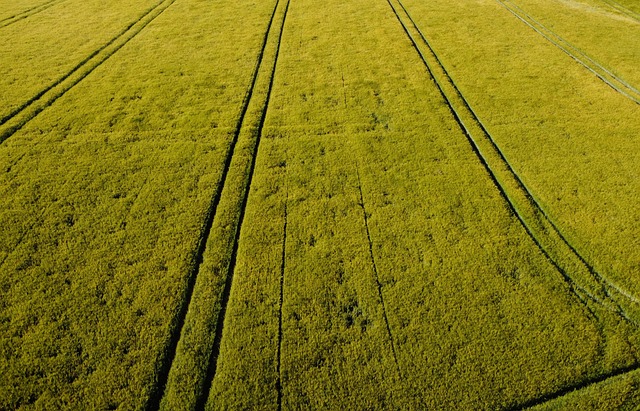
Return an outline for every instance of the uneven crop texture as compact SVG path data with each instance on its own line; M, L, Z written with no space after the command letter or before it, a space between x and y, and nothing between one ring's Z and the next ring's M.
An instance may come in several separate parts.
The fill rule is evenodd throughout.
M99 409L144 410L327 409L603 409L638 408L640 353L640 175L640 106L631 95L638 82L640 11L632 0L479 0L475 1L415 0L156 0L150 1L0 0L0 410Z
M247 8L242 4L228 3L225 9L212 9L206 1L179 1L169 8L121 50L0 147L3 170L1 177L2 264L1 407L11 409L32 404L37 408L71 408L79 403L89 408L122 407L128 409L141 408L155 389L157 374L181 300L208 203L217 186L230 137L251 72L251 65L245 63L255 55L264 16L262 8ZM244 15L244 30L230 23ZM249 30L254 21L257 30Z

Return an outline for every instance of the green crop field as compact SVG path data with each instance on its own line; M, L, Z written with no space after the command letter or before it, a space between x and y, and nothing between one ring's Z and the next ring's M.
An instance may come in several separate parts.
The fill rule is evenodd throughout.
M0 0L0 410L366 410L558 410L632 410L640 407L640 0L153 0Z

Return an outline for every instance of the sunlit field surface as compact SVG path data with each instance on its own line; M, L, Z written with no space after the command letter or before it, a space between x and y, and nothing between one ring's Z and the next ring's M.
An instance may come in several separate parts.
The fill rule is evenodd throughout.
M640 407L640 26L640 3L635 0L167 0L0 0L0 410L128 410L345 409L625 410Z

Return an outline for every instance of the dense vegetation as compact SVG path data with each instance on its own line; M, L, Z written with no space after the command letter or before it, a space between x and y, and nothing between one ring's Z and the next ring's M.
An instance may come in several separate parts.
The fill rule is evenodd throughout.
M378 0L160 1L0 0L0 409L523 409L629 409L638 406L640 328L640 178L640 107L632 92L639 89L640 7L631 0L512 1Z

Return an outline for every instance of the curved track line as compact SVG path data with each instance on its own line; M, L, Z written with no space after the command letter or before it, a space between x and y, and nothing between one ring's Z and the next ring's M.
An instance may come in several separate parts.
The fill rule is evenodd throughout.
M397 0L400 5L425 44L428 48L447 80L450 84L466 110L470 113L472 119L480 128L482 135L490 145L490 147L497 155L499 160L506 168L510 177L514 179L516 183L516 187L525 195L527 201L549 226L560 241L562 246L568 250L600 285L606 297L611 300L616 301L614 297L610 295L611 289L631 302L640 305L640 300L611 281L606 278L596 270L594 266L588 262L566 237L554 221L541 205L521 178L514 169L497 143L468 101L461 92L455 82L446 69L433 48L400 0ZM618 304L614 302L620 312L626 317L626 315Z
M204 260L204 253L213 225L224 187L225 187L240 134L255 88L265 52L269 36L278 8L279 0L276 2L264 35L260 51L257 57L249 87L243 99L241 111L236 124L234 135L227 151L222 174L217 188L207 210L201 233L199 237L197 247L192 258L192 268L187 278L187 284L181 305L171 324L171 334L168 345L165 351L165 356L160 362L158 377L158 382L146 408L148 410L156 410L160 408L160 404L165 392L170 370L176 356L178 343L181 339L187 313L191 304L197 277L200 272L200 268ZM208 395L203 392L199 397Z
M237 255L240 237L244 220L247 204L255 169L259 147L269 105L275 77L281 44L289 8L290 0L287 0L277 40L273 64L271 69L268 88L255 137L255 143L253 149L247 177L245 184L240 212L235 231L232 253L222 298L221 307L217 322L213 350L210 359L207 379L205 383L204 395L196 405L196 410L204 410L206 404L208 400L212 384L216 374L218 363L221 342L224 335L224 326L231 288L232 288L234 275L237 261Z
M67 0L52 0L45 3L28 9L9 17L0 20L0 29L8 26L22 20L39 13L59 3L66 1Z
M13 135L39 114L54 103L68 91L80 82L112 56L137 35L150 23L177 0L162 0L145 12L136 20L130 24L107 43L89 55L68 72L32 97L10 113L0 119L0 126L4 126L0 133L0 144Z
M575 384L564 387L556 391L533 399L518 405L513 406L506 409L508 411L517 411L532 408L549 402L555 400L572 393L572 392L588 388L594 385L608 380L617 377L625 375L640 369L640 365L636 364L631 366L623 367L595 377L589 378Z
M581 65L594 74L602 81L616 91L638 104L640 104L640 92L634 87L620 77L616 75L596 61L585 54L577 48L525 12L518 6L510 0L495 0L513 15ZM581 54L582 58L574 54L575 53ZM556 37L555 41L552 37Z
M597 316L591 309L586 299L581 294L585 292L546 251L535 236L524 219L518 212L507 195L506 189L499 185L497 178L466 128L452 104L446 96L440 82L434 75L414 39L401 19L391 1L387 0L424 63L454 116L467 136L480 160L486 168L503 197L508 203L510 208L534 242L543 254L562 275L574 294L583 304L587 312L588 316L592 318L599 324ZM593 384L633 371L640 369L637 358L633 364L595 377L591 377L574 384L566 386L554 392L545 394L521 404L510 407L508 410L520 410L542 404L565 395L573 391L585 388ZM607 292L606 297L614 303L614 312L629 323L637 327L638 323L634 320L629 318L624 311ZM439 65L442 64L433 50L418 28L400 0L396 0L401 6L410 20L437 60ZM587 298L606 308L605 304L587 293ZM568 242L566 243L586 265L586 262ZM442 65L442 69L451 83L455 85ZM484 126L476 116L476 120L485 131ZM509 164L509 169L514 173L519 182L520 180ZM560 232L558 232L563 241L567 242ZM475 113L469 106L468 108L475 117ZM593 275L600 275L596 272L592 271ZM462 95L463 102L468 104ZM554 224L552 229L557 230ZM533 198L529 192L529 198ZM456 85L455 89L459 93ZM491 138L487 131L487 136ZM500 151L496 144L496 149ZM587 265L590 271L591 267Z
M563 246L568 248L573 255L579 260L580 264L587 268L591 276L601 284L607 294L607 288L610 288L623 296L633 303L640 304L640 300L624 290L600 274L578 251L568 240L553 220L532 193L532 192L516 172L486 127L468 101L461 92L455 82L446 69L430 43L416 24L411 16L400 0L397 0L400 5L425 44L428 48L446 78L463 104L479 127L483 135L489 143L492 149L498 156L500 161L507 169L511 177L515 179L518 187L525 195L527 200L541 215L562 242ZM612 298L608 294L607 297Z
M574 294L590 312L584 296L598 304L611 309L627 321L637 325L611 295L610 289L618 290L619 288L603 278L577 251L565 238L541 207L508 162L491 136L449 75L431 46L413 20L401 1L397 0L409 20L422 39L440 68L446 81L453 90L454 95L467 111L466 116L471 119L471 125L465 124L460 111L455 108L451 97L445 92L443 83L435 76L433 69L424 56L417 43L390 0L387 0L393 11L437 86L452 114L464 132L472 147L513 214L519 221L538 248L559 272ZM554 257L555 252L561 252L564 257L568 256L573 260L571 264L575 268L587 271L592 281L590 291L569 274L569 270L564 268L563 258ZM481 137L480 143L489 146L489 152L483 151L470 129L474 124ZM511 196L521 196L520 208ZM521 212L528 211L533 221L529 221ZM493 167L501 169L502 182ZM559 246L565 252L554 250ZM494 161L488 160L487 156L494 157ZM529 210L519 210L522 206ZM511 190L506 186L512 186Z
M598 298L590 293L585 289L577 285L546 251L535 236L518 211L494 172L481 152L479 147L471 135L469 130L447 96L442 85L433 72L431 66L426 60L415 40L400 17L396 9L391 2L391 0L386 0L389 4L408 37L438 89L444 101L455 120L469 142L473 151L487 172L494 185L505 202L511 214L516 217L528 235L543 254L560 273L574 296L582 303L587 311L589 311L589 306L583 294L587 295L591 300L599 304L601 303Z

